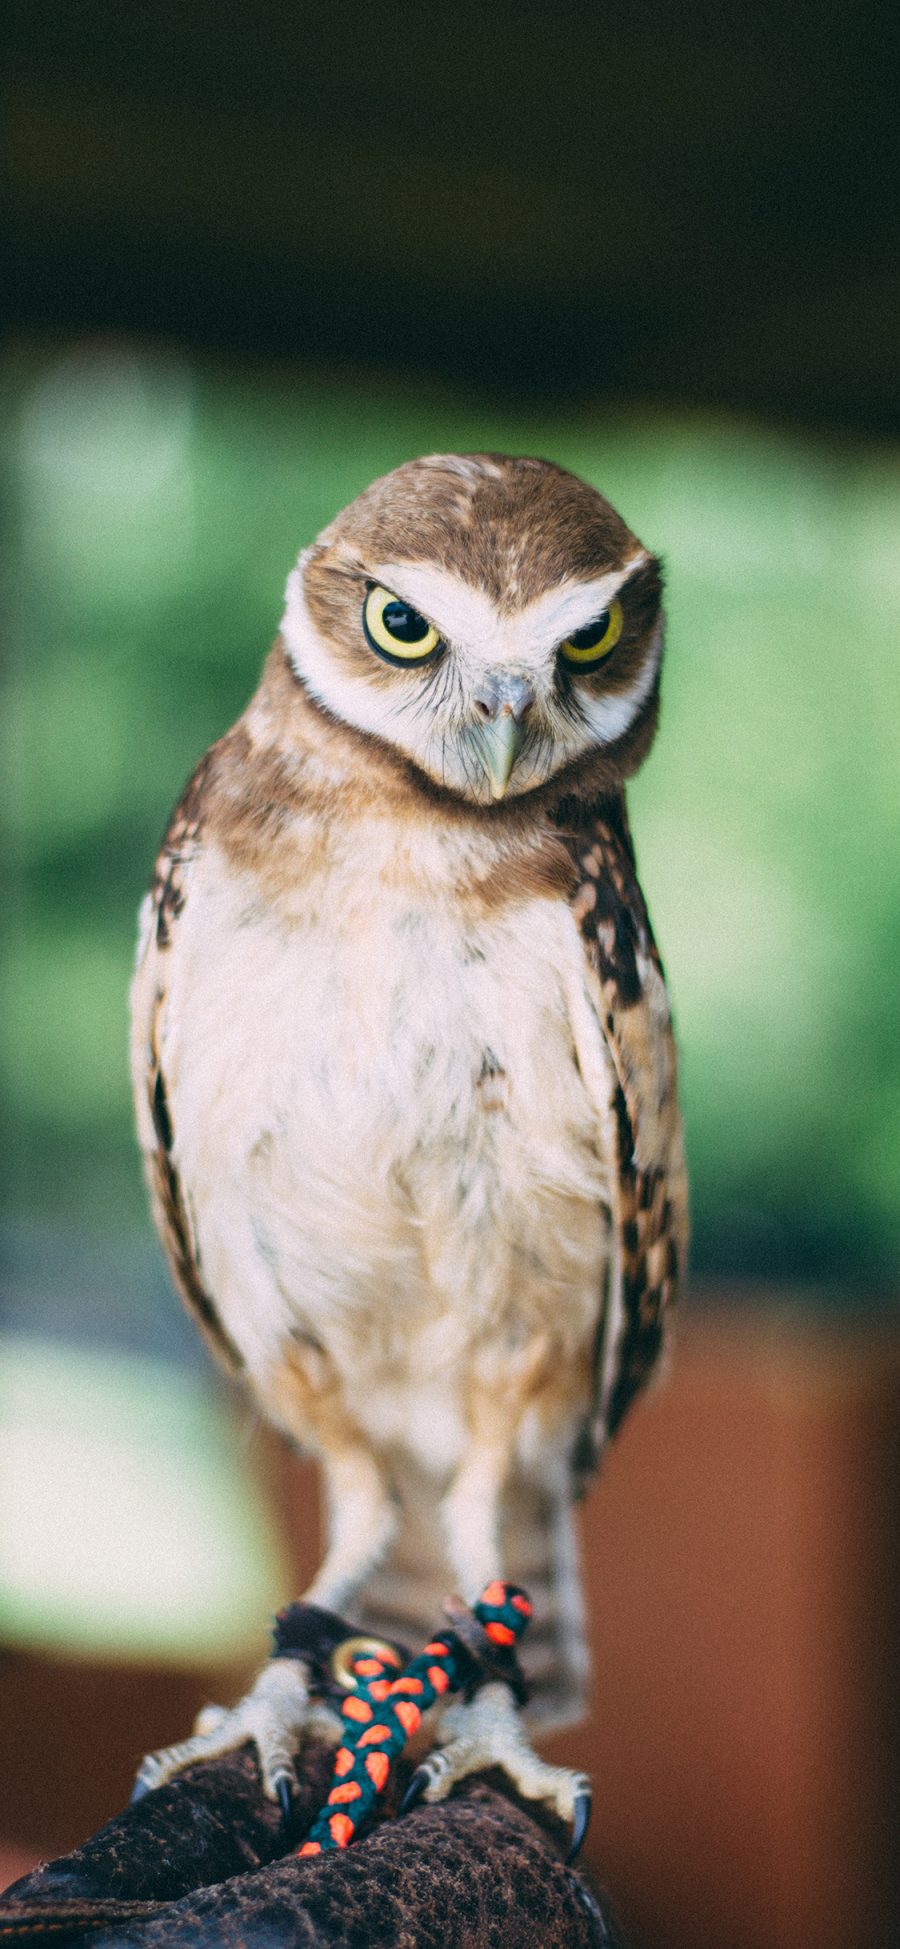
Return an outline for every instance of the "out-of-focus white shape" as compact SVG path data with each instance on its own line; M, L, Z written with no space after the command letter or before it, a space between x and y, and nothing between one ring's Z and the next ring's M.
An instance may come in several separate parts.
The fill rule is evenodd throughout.
M263 1649L266 1621L287 1592L287 1576L268 1516L226 1410L210 1389L169 1363L17 1337L0 1342L0 1640L87 1655L185 1663L250 1656Z
M191 376L185 361L100 342L72 349L44 368L24 403L20 427L23 458L30 471L48 482L64 483L71 490L98 496L150 497L183 467L188 453L193 421Z
M63 609L91 612L98 602L142 603L160 587L168 588L193 566L194 514L194 393L190 369L181 358L98 341L74 348L43 368L23 402L19 420L18 463L24 521L23 536L30 573L44 572L49 587L59 582Z

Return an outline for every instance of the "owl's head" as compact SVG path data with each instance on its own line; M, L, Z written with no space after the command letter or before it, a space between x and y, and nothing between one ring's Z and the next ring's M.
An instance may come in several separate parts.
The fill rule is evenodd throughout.
M563 790L589 767L592 783L609 790L634 771L649 747L656 721L662 636L660 564L640 544L608 502L586 482L543 460L493 455L434 455L405 464L371 485L323 531L289 576L282 632L290 664L311 697L333 717L403 753L434 784L481 807L524 795L558 779Z

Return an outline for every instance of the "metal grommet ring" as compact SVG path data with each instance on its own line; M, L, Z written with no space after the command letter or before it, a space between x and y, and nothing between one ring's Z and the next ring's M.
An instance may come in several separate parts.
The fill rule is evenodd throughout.
M398 1671L402 1668L402 1660L394 1646L387 1641L373 1636L358 1635L342 1640L333 1650L330 1657L330 1667L332 1675L339 1685L348 1690L357 1689L364 1679L353 1672L352 1667L353 1661L358 1658L374 1658Z

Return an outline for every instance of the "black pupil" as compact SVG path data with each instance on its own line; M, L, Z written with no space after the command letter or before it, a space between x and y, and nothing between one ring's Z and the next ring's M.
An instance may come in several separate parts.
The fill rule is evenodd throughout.
M428 633L429 626L425 619L412 608L397 599L386 604L382 613L382 620L390 635L404 644L414 644L421 641Z
M574 648L581 650L587 650L595 647L601 642L607 631L609 624L609 611L604 611L601 616L581 630L572 634L569 640Z

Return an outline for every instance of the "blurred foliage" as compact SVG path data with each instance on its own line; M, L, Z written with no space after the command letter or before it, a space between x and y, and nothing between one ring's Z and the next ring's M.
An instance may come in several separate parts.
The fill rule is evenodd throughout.
M90 342L11 357L4 368L7 660L4 678L4 811L8 868L2 1054L7 1110L5 1212L118 1233L148 1225L130 1126L124 1038L134 918L168 809L197 758L243 707L278 619L283 582L300 546L372 477L421 450L488 448L544 453L594 480L668 563L669 644L661 736L630 796L643 879L671 979L679 1027L693 1190L696 1270L886 1286L892 1270L900 1176L895 961L900 950L896 639L900 612L900 452L803 440L743 423L629 414L524 413L485 399L343 375L250 376L192 366L177 355Z

